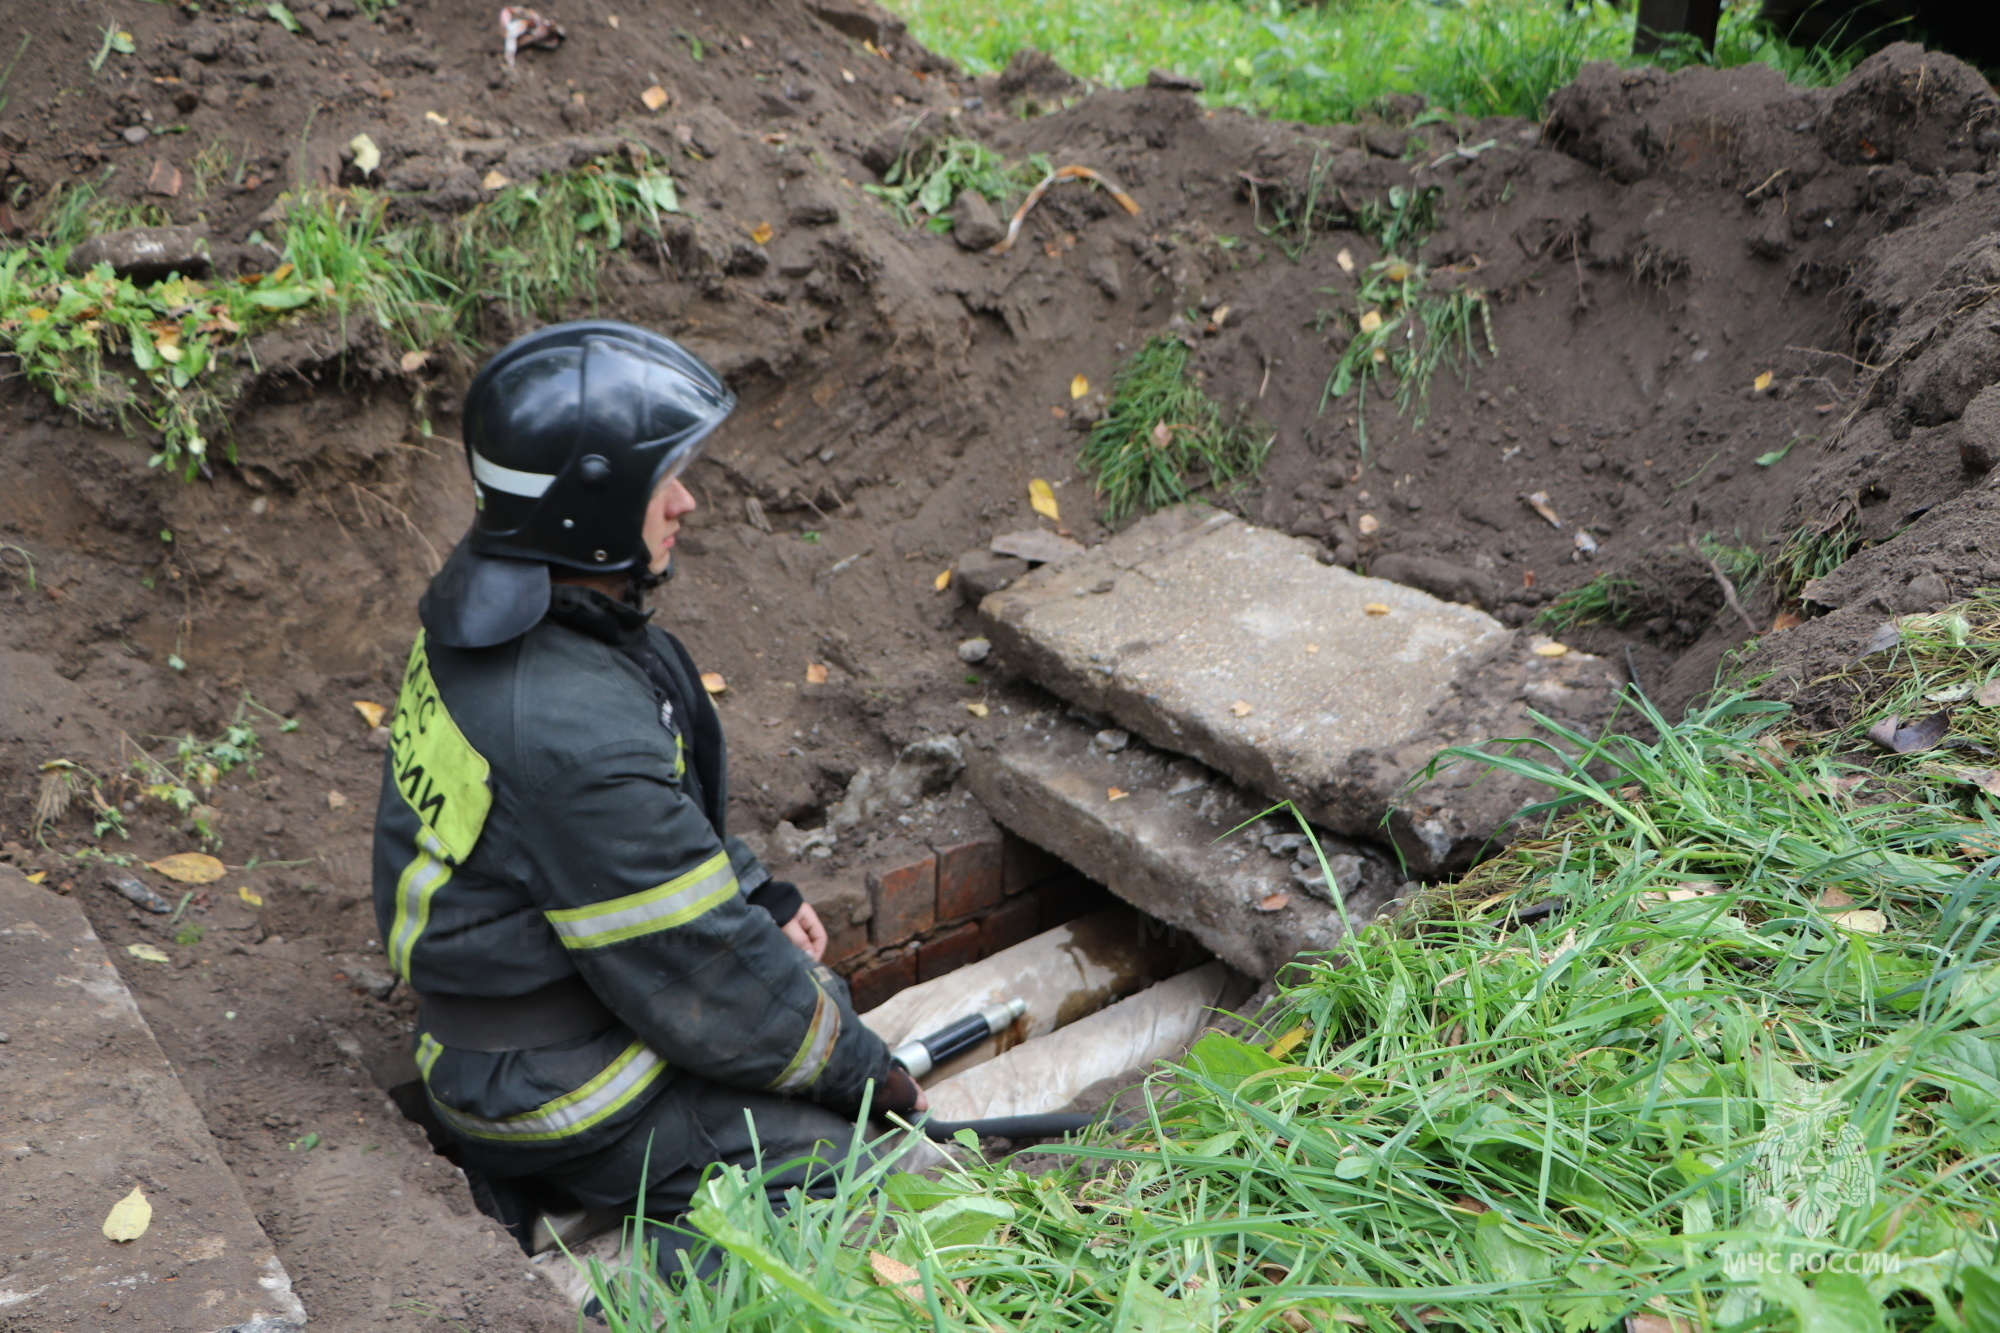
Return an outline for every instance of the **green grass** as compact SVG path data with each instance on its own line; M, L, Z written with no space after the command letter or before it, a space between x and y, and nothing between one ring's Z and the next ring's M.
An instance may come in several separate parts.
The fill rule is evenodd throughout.
M249 370L241 355L251 337L285 323L309 317L373 321L400 351L474 346L482 313L492 305L516 315L556 316L572 299L593 299L603 259L638 231L658 235L663 214L679 208L673 181L656 163L609 156L576 171L509 186L455 220L393 222L390 196L369 189L304 191L283 196L276 240L284 261L269 273L208 281L179 277L144 286L116 276L106 264L80 276L66 271L70 251L91 234L169 220L156 209L102 198L86 185L59 191L41 209L34 240L0 250L0 347L18 359L27 378L84 419L154 433L162 443L151 462L190 477L200 471Z
M1173 336L1159 335L1148 340L1117 373L1106 413L1093 427L1079 458L1084 469L1092 473L1109 522L1115 523L1135 510L1150 510L1180 502L1205 485L1219 487L1257 473L1270 446L1241 422L1225 424L1220 409L1187 374L1188 348Z
M1351 337L1329 373L1319 406L1322 413L1329 401L1354 394L1358 446L1364 466L1368 459L1367 404L1370 389L1386 376L1393 380L1396 407L1421 426L1426 414L1431 383L1439 368L1449 363L1468 375L1479 357L1474 328L1482 333L1487 353L1497 355L1487 298L1479 290L1461 285L1432 291L1432 272L1423 264L1391 256L1369 266L1355 296Z
M1316 5L1275 0L1069 0L1028 6L1009 0L902 0L895 6L920 40L977 73L994 73L1025 45L1041 48L1074 73L1109 87L1141 84L1149 67L1164 66L1202 79L1210 104L1241 107L1288 119L1318 122L1349 120L1391 94L1416 93L1465 115L1539 116L1549 93L1570 81L1587 60L1632 62L1633 11L1590 0L1568 7L1559 0L1468 0L1440 5L1423 0L1328 0ZM1789 47L1755 23L1754 4L1739 0L1726 8L1714 62L1726 66L1758 61L1774 64L1796 82L1831 83L1853 66L1852 56ZM1663 53L1657 63L1687 64L1694 54L1684 48Z
M1052 170L1049 158L1037 153L1021 163L1010 166L1000 155L976 141L958 137L933 138L914 136L887 171L882 185L864 184L863 190L883 201L907 226L922 221L937 231L949 230L950 220L944 216L963 189L975 189L992 203L1004 205L1026 193Z
M1395 923L1371 925L1337 960L1318 959L1287 983L1256 1044L1213 1033L1152 1081L1142 1122L1062 1150L1073 1165L1037 1176L977 1158L931 1182L892 1176L879 1203L858 1185L775 1218L743 1172L719 1175L693 1219L728 1251L716 1282L673 1299L642 1271L611 1299L613 1330L1225 1330L1448 1329L1576 1333L1632 1327L1858 1333L2000 1328L2000 813L1977 788L1859 761L1854 734L1804 735L1780 705L1735 696L1673 723L1639 702L1658 741L1592 740L1548 723L1543 737L1441 755L1534 776L1554 787L1540 831L1455 884L1426 890ZM1915 629L1909 659L1871 681L1884 689L1973 685L1996 671L2000 604L1978 602Z
M1536 614L1536 626L1558 635L1577 627L1596 624L1623 625L1637 611L1632 598L1639 588L1635 581L1606 572L1577 587L1560 594Z
M1802 527L1788 537L1771 563L1782 594L1786 599L1799 597L1808 581L1831 574L1856 552L1861 543L1851 516L1843 514L1831 520Z

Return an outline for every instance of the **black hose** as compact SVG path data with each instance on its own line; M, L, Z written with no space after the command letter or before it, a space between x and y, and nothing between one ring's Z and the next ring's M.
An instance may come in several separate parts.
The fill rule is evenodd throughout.
M927 1116L919 1124L927 1137L935 1141L949 1141L960 1131L969 1129L979 1136L1016 1139L1052 1138L1080 1131L1100 1119L1097 1115L1075 1112L1042 1114L960 1121L943 1121Z

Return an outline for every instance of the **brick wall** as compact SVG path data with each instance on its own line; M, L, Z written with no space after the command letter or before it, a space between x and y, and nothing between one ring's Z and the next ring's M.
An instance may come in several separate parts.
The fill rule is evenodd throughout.
M934 846L909 841L885 849L858 884L836 884L808 893L829 930L828 963L850 980L856 1010L866 1012L908 986L943 975L1110 903L1108 892L1048 853L1000 829L960 841Z

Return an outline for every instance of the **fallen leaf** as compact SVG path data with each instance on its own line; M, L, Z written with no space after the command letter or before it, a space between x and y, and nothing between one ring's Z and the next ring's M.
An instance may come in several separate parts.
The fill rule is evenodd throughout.
M1774 619L1770 628L1770 632L1780 632L1794 628L1802 623L1802 617L1795 612L1787 611L1780 614Z
M614 29L619 29L621 22L620 17L616 15L609 15L606 18L607 25Z
M1534 645L1531 651L1537 656L1553 658L1565 655L1570 651L1567 645L1553 641Z
M1714 895L1720 892L1720 886L1711 882L1693 882L1678 888L1641 894L1643 901L1658 903L1672 903L1697 899Z
M1886 916L1882 912L1872 909L1858 909L1834 913L1829 919L1835 924L1856 933L1879 934L1885 931L1888 924Z
M704 690L711 695L722 695L728 687L725 678L718 672L703 672L700 677Z
M153 945L146 943L134 943L126 946L128 954L139 959L159 963L168 963L172 960L165 952Z
M1257 910L1265 912L1273 912L1281 910L1288 905L1290 900L1289 895L1281 892L1269 895L1261 899L1257 904Z
M1692 1327L1689 1322L1676 1316L1653 1313L1640 1313L1628 1317L1625 1323L1625 1333L1692 1333Z
M214 856L202 853L189 852L172 855L155 862L148 863L148 867L176 882L199 885L211 883L223 877L226 872L224 864Z
M2000 770L1984 768L1980 769L1958 769L1952 775L1956 780L1977 787L1991 795L2000 796Z
M1029 498L1034 512L1056 522L1061 523L1060 511L1051 486L1046 480L1035 478L1029 483Z
M46 880L48 872L44 870L34 872L25 876L28 882L39 885Z
M1166 449L1171 445L1175 428L1163 420L1155 423L1151 431L1150 436L1155 447L1161 449Z
M381 726L388 710L383 706L370 701L356 700L352 705L370 729Z
M879 1285L893 1288L904 1298L920 1308L925 1305L920 1276L915 1268L879 1251L871 1251L869 1255L870 1266Z
M1070 387L1070 395L1073 400L1080 399L1088 393L1090 387L1088 379L1083 374L1078 374L1073 377Z
M647 110L658 111L669 102L669 95L664 88L656 84L646 89L641 95L640 99Z
M1116 786L1112 786L1107 789L1107 801L1114 801L1125 799L1130 793Z
M1355 262L1349 249L1343 248L1336 254L1336 262L1343 272L1352 273L1355 267Z
M1358 519L1356 524L1357 530L1362 536L1372 536L1380 530L1380 520L1374 514L1362 514Z
M1974 686L1968 681L1938 690L1925 693L1923 697L1930 702L1943 704L1960 702L1970 697L1974 691Z
M399 363L404 373L413 373L423 368L430 359L430 351L422 349L416 349L404 353L401 357Z
M1226 327L1231 308L1228 304L1224 304L1217 307L1212 313L1207 325L1208 330L1212 332L1221 330Z
M767 222L760 222L750 233L750 238L760 246L768 243L774 235L774 228Z
M1371 309L1363 314L1359 321L1359 329L1361 333L1365 334L1374 332L1382 327L1383 321L1380 311Z
M349 803L347 798L337 790L330 790L327 794L327 804L329 809L337 810L343 808Z
M988 716L990 711L989 707L986 703L979 701L967 701L964 706L970 714L976 717L983 718Z
M1372 617L1379 617L1389 615L1391 609L1388 604L1377 602L1364 603L1363 609L1365 614Z
M1980 686L1971 697L1974 703L1984 707L2000 706L2000 678L1995 678Z
M1767 370L1757 375L1753 382L1753 389L1758 392L1762 392L1768 389L1774 380L1773 372Z
M1821 891L1817 899L1817 905L1824 909L1840 909L1852 907L1855 901L1841 889L1829 887Z
M807 683L816 685L825 684L828 679L828 669L826 665L821 663L811 663L807 666L805 676Z
M140 1188L136 1186L131 1192L111 1208L102 1225L102 1233L113 1242L129 1242L145 1234L150 1224L153 1209Z
M354 165L363 175L371 175L379 166L381 159L381 151L370 136L365 133L359 133L350 140L348 146L351 152Z
M512 183L510 179L497 169L490 169L481 180L480 184L482 189L489 191L497 191L505 188Z
M246 886L238 886L237 895L240 900L252 906L263 906L264 898Z
M852 84L856 82L856 76L850 71L842 67L839 72L842 78L845 83Z
M1253 705L1244 700L1238 700L1230 706L1231 713L1238 717L1249 716L1254 710Z
M1462 1195L1454 1199L1453 1204L1462 1210L1477 1214L1483 1214L1491 1211L1490 1206L1479 1200L1470 1196Z
M943 592L949 587L953 572L948 568L939 573L933 581L934 591Z
M1521 499L1533 509L1553 527L1561 529L1564 525L1551 506L1546 492L1535 492L1536 493L1522 495Z
M1885 749L1898 754L1906 754L1931 749L1944 738L1949 726L1949 715L1945 712L1939 712L1912 724L1904 725L1899 715L1890 715L1871 727L1867 733L1868 739Z
M439 126L447 126L451 123L447 117L435 111L426 110L423 117L428 121Z

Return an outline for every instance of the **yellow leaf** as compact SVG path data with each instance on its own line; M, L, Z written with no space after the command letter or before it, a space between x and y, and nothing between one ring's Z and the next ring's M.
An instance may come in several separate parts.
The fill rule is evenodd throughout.
M1371 536L1380 530L1380 521L1374 514L1362 514L1357 521L1357 529L1361 536Z
M1363 610L1366 615L1373 617L1379 617L1389 615L1391 609L1387 604L1376 602L1364 604Z
M768 243L774 235L774 228L767 222L760 222L750 233L750 238L760 246Z
M282 283L296 271L293 263L285 262L273 271L268 280L270 284Z
M417 349L404 352L399 360L400 367L404 373L413 373L424 367L430 359L430 354L428 350Z
M669 96L661 85L655 84L644 91L641 95L641 101L648 110L657 111L667 104Z
M1029 485L1029 496L1034 512L1059 523L1061 518L1058 506L1052 488L1048 482L1040 478L1032 479Z
M718 672L706 672L701 674L701 682L706 692L712 695L719 695L725 692L728 687L725 678Z
M263 906L264 900L262 896L254 892L246 886L240 886L236 893L240 900L252 906Z
M828 669L826 665L821 663L809 663L805 673L807 684L825 684L828 679Z
M503 189L512 183L510 179L497 169L492 169L487 172L480 182L481 188L488 191L497 191Z
M352 705L370 729L381 726L388 710L382 705L367 700L355 700Z
M226 872L224 864L217 858L208 854L191 852L172 855L148 864L149 868L177 882L200 885L211 883L223 877Z
M46 880L48 872L44 870L34 872L25 876L29 883L39 885Z
M1124 799L1130 794L1122 789L1115 786L1112 786L1107 789L1107 801L1115 801Z
M327 794L327 804L329 809L337 810L344 807L349 803L347 798L340 792L336 790L330 790Z
M1382 326L1383 320L1379 310L1369 310L1362 315L1359 324L1360 332L1365 334L1374 332Z
M360 133L353 137L348 144L355 167L364 175L370 175L377 169L381 160L381 151L370 136L365 133Z
M1773 373L1767 370L1758 374L1753 382L1753 389L1759 392L1767 390L1773 381Z
M170 363L178 363L182 358L184 354L177 344L163 340L155 348L163 359Z
M934 590L940 592L944 591L949 587L952 576L952 571L948 568L939 573L933 581Z
M1073 377L1070 387L1070 395L1073 400L1083 398L1089 391L1090 385L1086 377L1080 373Z
M1238 700L1230 706L1231 713L1239 718L1251 714L1254 710L1253 705L1244 700Z
M1871 909L1857 909L1834 913L1829 918L1834 924L1858 933L1879 934L1886 930L1888 923L1884 913Z
M1384 272L1384 276L1393 282L1399 283L1405 281L1410 275L1412 271L1409 265L1398 261L1388 265Z
M1565 655L1569 650L1567 646L1561 643L1553 641L1536 645L1531 651L1537 656L1553 658Z
M920 1273L912 1267L879 1251L871 1251L869 1257L870 1266L879 1285L894 1288L904 1299L921 1308L924 1304Z
M840 72L842 78L845 83L852 84L856 82L856 76L850 71L841 67Z
M1303 1042L1309 1033L1309 1028L1304 1024L1299 1024L1281 1036L1267 1048L1267 1054L1277 1058L1283 1058Z
M427 111L424 114L425 119L430 122L440 126L448 126L450 122L447 117L435 111Z
M156 946L145 943L134 943L127 946L128 954L139 959L159 963L169 963L171 960L167 954Z
M102 1231L107 1238L116 1242L129 1242L145 1234L150 1224L153 1209L138 1186L113 1206L103 1222Z
M1343 248L1336 254L1336 261L1343 272L1352 273L1355 267L1355 262L1350 250Z
M965 705L966 710L975 717L983 718L988 716L990 711L989 707L986 703L979 701L967 701Z

